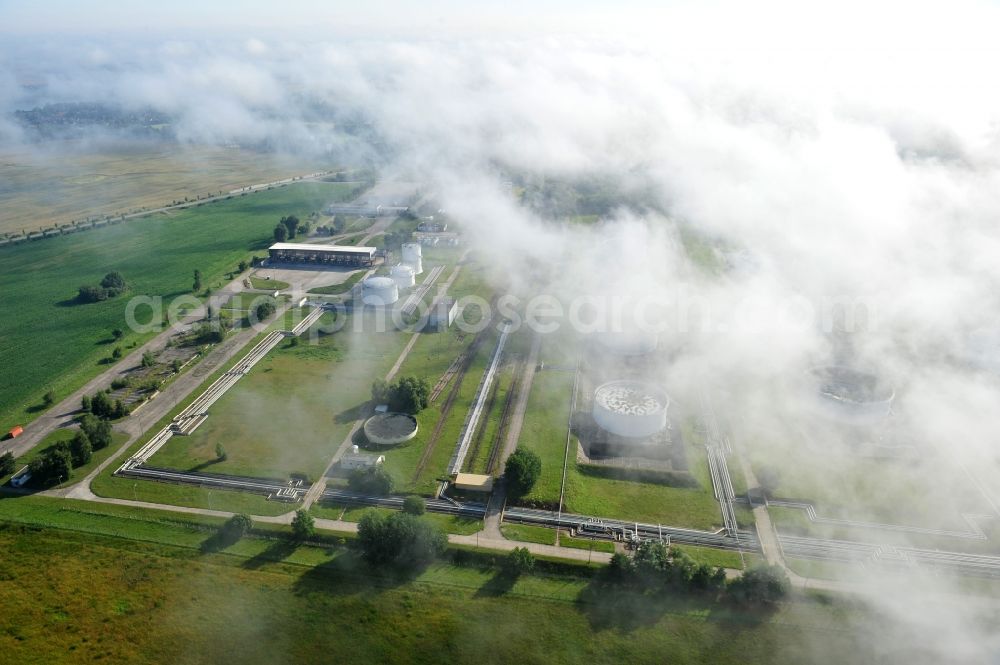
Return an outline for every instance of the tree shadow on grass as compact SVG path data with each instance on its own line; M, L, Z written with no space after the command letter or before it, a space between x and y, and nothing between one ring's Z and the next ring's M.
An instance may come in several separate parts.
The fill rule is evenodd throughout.
M602 578L596 579L580 592L577 599L593 630L612 630L628 632L653 626L669 615L724 622L730 625L730 630L753 630L773 616L773 608L742 607L711 594L681 590L659 585L654 588L619 585Z
M334 418L335 423L340 424L354 422L362 418L367 414L370 404L371 403L366 401L351 408L340 412L335 415Z
M360 591L367 593L378 593L395 589L413 582L424 569L420 567L402 567L390 564L384 565L370 565L362 559L359 552L353 548L338 550L332 550L333 558L327 562L309 569L299 577L294 586L295 593L302 595L320 593L331 595L343 595L356 593Z
M500 570L476 591L476 597L497 597L505 595L511 591L519 578L519 575L504 570Z
M222 551L240 540L240 536L232 534L225 529L221 529L210 536L200 544L200 549L203 554L216 553Z
M293 553L297 548L299 543L290 539L280 539L274 541L263 551L247 560L243 563L243 567L252 570L258 569L268 563L277 563L282 561Z

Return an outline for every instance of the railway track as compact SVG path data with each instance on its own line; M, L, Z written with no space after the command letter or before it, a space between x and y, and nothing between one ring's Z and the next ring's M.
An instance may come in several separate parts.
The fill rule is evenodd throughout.
M464 352L457 356L442 376L433 387L429 396L428 402L433 404L441 394L458 371L467 353Z
M492 445L485 472L490 475L496 472L501 452L504 447L504 440L508 431L510 418L517 400L519 385L524 367L524 359L515 356L511 383L506 396L498 427Z
M422 455L414 471L413 480L417 480L424 470L440 437L451 410L458 396L465 375L471 367L479 348L486 337L490 326L486 326L476 336L466 351L461 363L454 376L454 381L441 408L441 413Z
M489 421L488 417L494 408L499 390L499 379L491 384L483 412L486 416L479 425L476 432L467 456L467 460L464 466L466 471L471 471L474 465L486 433Z

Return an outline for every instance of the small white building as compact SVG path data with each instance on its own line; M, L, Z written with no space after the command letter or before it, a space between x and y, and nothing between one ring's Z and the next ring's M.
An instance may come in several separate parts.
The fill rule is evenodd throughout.
M340 463L342 468L351 470L372 468L380 465L384 463L385 459L384 455L378 455L360 452L359 447L354 444L351 451L347 453L341 458Z

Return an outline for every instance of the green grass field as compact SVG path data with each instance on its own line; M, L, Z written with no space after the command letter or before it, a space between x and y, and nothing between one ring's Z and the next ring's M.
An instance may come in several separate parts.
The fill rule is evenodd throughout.
M399 332L353 332L353 321L348 320L345 329L335 334L318 337L314 343L306 339L296 346L281 344L263 359L210 409L208 419L190 436L173 438L149 461L152 465L185 470L200 470L249 476L283 478L292 473L303 473L314 480L319 477L357 419L365 415L373 379L386 375L410 336ZM218 462L215 450L217 442L225 447L227 459Z
M698 487L673 487L658 483L613 479L596 475L584 466L577 464L576 455L577 441L572 438L567 469L564 508L567 512L611 518L617 518L703 529L716 529L721 519L718 503L714 499L709 481L704 449L693 441L687 441L689 462ZM532 386L519 444L536 452L542 460L542 476L524 500L529 503L553 507L558 505L569 415L572 399L573 373L569 371L546 369L536 373ZM565 367L575 366L576 349L573 341L560 333L543 337L540 359L544 364Z
M302 183L183 211L136 220L108 228L0 249L0 280L4 285L5 316L0 326L0 430L28 422L41 411L41 395L51 388L59 400L103 368L97 363L111 352L111 329L122 328L127 335L118 345L150 337L129 331L123 314L130 297L141 295L163 297L167 302L178 296L190 294L193 270L200 269L206 286L221 285L223 277L243 259L267 247L276 218L288 214L305 215L350 192L351 185L328 183ZM77 286L97 283L108 270L119 270L132 287L124 296L93 304L75 304Z
M912 662L913 649L894 651L891 659L880 659L866 645L884 627L857 607L802 598L769 613L745 612L699 599L664 595L654 599L594 592L586 578L568 572L531 574L509 582L489 568L438 563L415 575L401 576L370 569L348 547L292 547L280 540L247 538L218 554L201 554L198 549L215 521L167 514L158 517L133 509L39 499L4 499L0 501L0 573L5 581L0 586L0 648L9 662L273 663L281 661L355 663L571 663L670 662L727 664L841 662L844 652L861 662ZM53 529L63 523L73 531Z
M470 535L482 530L483 526L482 520L450 515L434 513L425 513L423 518L435 524L445 533L464 535ZM337 519L336 514L342 512L340 519L350 522L360 521L361 517L368 512L375 512L390 514L397 511L391 509L357 506L345 508L334 506L323 506L312 510L317 517L325 517L329 519Z

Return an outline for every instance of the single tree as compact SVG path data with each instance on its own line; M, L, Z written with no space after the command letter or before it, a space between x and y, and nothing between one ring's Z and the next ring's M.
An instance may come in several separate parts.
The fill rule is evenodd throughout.
M513 496L517 497L525 495L531 490L541 473L541 461L537 454L532 451L518 447L506 462L504 475L508 492Z
M258 305L255 310L255 315L258 322L264 321L271 317L276 311L275 305L269 300Z
M285 242L288 238L288 231L287 227L283 224L279 223L274 229L273 233L275 242Z
M44 394L43 398L43 402L46 407L50 406L54 403L55 399L55 395L54 391L50 390Z
M404 376L397 380L390 389L389 404L392 410L415 414L427 407L431 388L425 378L412 376Z
M315 527L314 518L305 510L299 508L296 512L291 524L293 537L296 541L301 542L312 538L315 534Z
M122 348L120 347L115 347L112 353L112 358L117 360L121 358L123 354Z
M89 413L91 410L91 398L87 395L83 395L81 399L81 410L86 413Z
M70 443L70 450L72 463L73 467L78 467L88 463L91 460L93 448L91 442L86 433L82 431L77 431Z
M507 556L504 566L505 570L510 574L516 576L530 572L534 567L535 561L534 557L526 547L515 547Z
M142 354L141 367L153 367L156 363L156 357L151 351L147 351Z
M226 521L222 526L220 530L220 534L226 542L230 543L235 542L250 533L253 527L253 522L250 516L245 514L235 514Z
M215 447L216 460L220 462L227 460L227 453L222 443L218 442Z
M113 339L118 340L122 339L124 335L124 331L120 328L116 328L112 330L112 335Z
M202 274L200 270L196 269L194 272L194 279L192 289L195 292L200 292L203 286L202 281Z
M423 498L411 495L406 497L403 502L402 507L403 512L416 516L422 516L426 511L426 504Z
M113 297L122 293L127 289L127 285L121 273L117 271L113 271L106 274L99 285L105 289L108 297Z
M100 391L91 397L91 412L96 416L103 419L110 419L113 415L114 405L105 391Z

